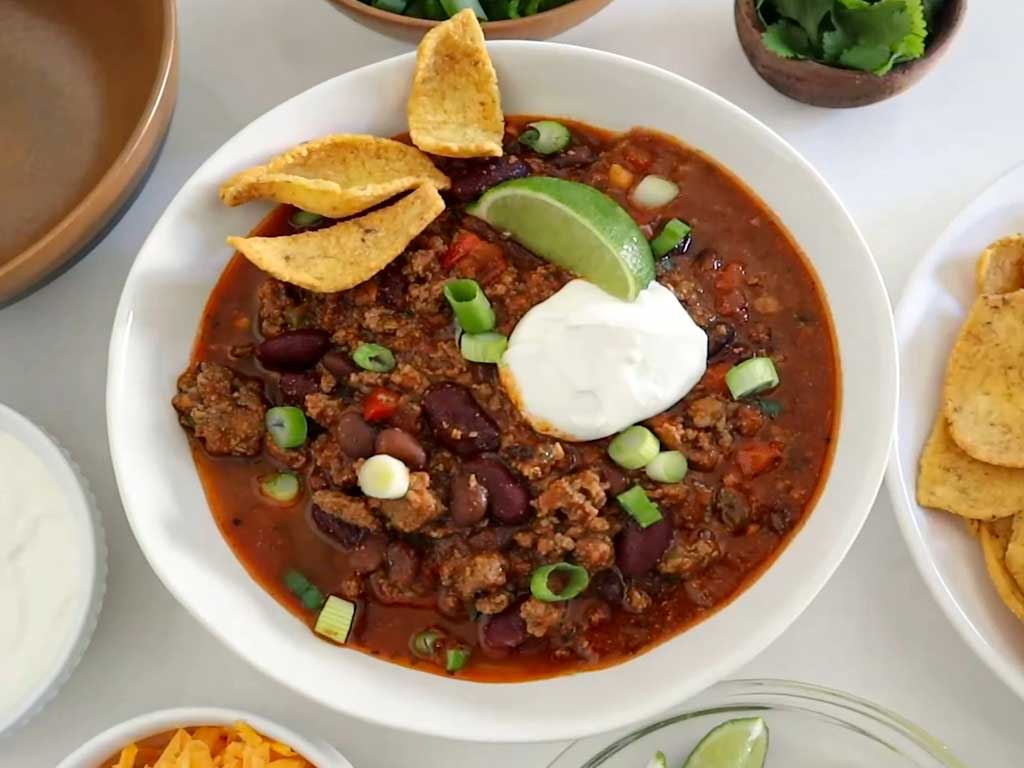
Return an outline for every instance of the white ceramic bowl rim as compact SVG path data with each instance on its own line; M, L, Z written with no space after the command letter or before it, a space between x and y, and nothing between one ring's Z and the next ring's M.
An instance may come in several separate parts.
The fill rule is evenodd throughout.
M54 698L79 662L94 632L105 593L106 563L106 549L102 526L91 492L70 457L52 437L26 417L0 402L0 431L7 431L30 449L50 469L53 478L59 485L68 505L69 515L76 525L77 540L81 548L80 572L78 576L83 593L79 602L73 606L74 618L54 668L39 680L19 706L6 717L0 711L0 735L23 725Z
M331 746L320 740L312 740L287 727L258 715L238 710L215 707L180 707L143 714L118 724L98 734L77 749L58 764L56 768L94 768L129 744L166 731L183 727L190 728L203 725L222 726L244 721L262 735L291 747L318 768L352 768L351 764Z
M459 739L506 742L556 740L598 733L655 715L731 673L775 639L799 615L828 580L856 538L877 493L891 441L898 388L893 320L880 274L861 235L827 183L789 145L750 115L701 87L668 72L612 54L550 43L506 41L490 44L508 113L563 114L615 130L641 123L683 138L734 170L775 211L814 260L833 312L843 373L843 410L858 417L841 421L832 471L813 513L771 568L728 606L689 631L624 664L590 673L516 684L482 685L417 672L361 654L344 653L316 639L247 576L210 519L184 436L168 404L175 377L187 360L203 304L230 254L223 245L224 233L249 231L258 213L219 207L215 188L229 174L312 136L341 131L393 134L404 129L404 106L415 55L400 56L329 80L271 110L234 136L191 177L150 234L126 282L112 333L107 402L111 451L120 492L134 532L153 569L178 600L237 653L274 678L326 706L387 726Z

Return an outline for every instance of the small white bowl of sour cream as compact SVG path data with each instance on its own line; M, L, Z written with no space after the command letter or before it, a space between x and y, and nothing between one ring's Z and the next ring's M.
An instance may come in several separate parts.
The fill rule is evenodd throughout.
M0 625L0 735L17 727L39 712L59 691L81 659L95 629L105 589L106 553L102 527L91 492L71 458L48 434L17 412L0 403L0 487L19 490L0 501L0 616L4 617Z

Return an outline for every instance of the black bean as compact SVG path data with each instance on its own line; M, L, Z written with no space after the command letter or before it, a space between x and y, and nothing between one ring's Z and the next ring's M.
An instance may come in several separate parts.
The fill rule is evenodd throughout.
M427 458L426 451L415 437L402 429L390 428L382 431L377 435L375 443L375 452L379 454L385 454L400 460L412 469L419 470L426 466Z
M750 519L750 503L742 493L730 487L721 487L718 492L715 502L715 508L723 524L734 531L746 526Z
M482 456L471 459L464 464L464 471L474 474L487 491L487 509L491 518L500 524L509 525L517 525L525 522L530 516L529 492L523 481L496 456Z
M479 405L469 390L462 386L452 383L441 383L428 389L422 400L422 409L437 441L457 455L466 456L487 451L497 450L500 444L499 432L496 424Z
M645 528L641 527L636 521L631 520L626 524L616 540L617 564L622 574L628 577L640 576L653 569L670 544L673 536L673 528L667 517L663 519Z
M513 155L506 155L502 157L484 160L468 161L450 169L451 186L446 195L458 202L472 202L490 188L505 181L530 175L530 167Z
M374 455L377 435L375 428L368 424L359 413L352 411L345 411L331 429L331 434L344 452L353 459L365 458Z
M257 347L256 354L259 361L266 369L277 371L300 371L311 367L319 361L328 348L330 337L325 331L318 329L301 329L283 333L265 340Z
M459 526L468 527L480 522L486 515L488 503L488 493L486 488L475 475L465 471L460 471L452 477L450 492L450 513L453 521Z

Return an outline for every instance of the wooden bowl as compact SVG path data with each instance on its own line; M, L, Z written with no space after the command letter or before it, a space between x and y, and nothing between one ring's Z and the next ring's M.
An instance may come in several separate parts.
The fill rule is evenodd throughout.
M120 0L111 3L92 0L0 0L0 183L0 306L9 303L69 265L75 256L82 253L124 207L149 168L169 125L176 87L175 0Z
M801 102L822 107L844 108L861 106L885 100L911 87L928 73L947 49L961 25L966 10L967 0L947 0L928 35L925 54L919 59L895 66L890 73L880 77L871 73L828 66L807 60L785 59L766 49L762 41L763 26L756 12L754 0L735 0L735 23L741 45L750 63L762 78L778 91Z
M608 5L613 0L574 0L567 4L542 13L518 19L487 22L483 24L485 34L488 39L546 39L577 25ZM361 24L391 37L409 41L418 42L426 32L441 22L404 16L378 9L357 0L328 0L337 8Z

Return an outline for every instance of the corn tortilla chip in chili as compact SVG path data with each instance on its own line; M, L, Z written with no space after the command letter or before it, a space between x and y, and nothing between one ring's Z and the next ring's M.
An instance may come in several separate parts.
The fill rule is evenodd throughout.
M268 199L332 218L344 218L368 209L401 193L428 183L440 189L448 189L449 180L424 153L414 147L397 141L365 135L338 134L304 143L272 159L266 164L242 171L223 184L220 190L221 199L229 206L237 206L258 199Z
M427 33L419 45L412 92L407 107L410 136L414 144L424 151L436 155L457 158L501 156L504 125L496 72L488 54L482 29L473 11L466 8Z
M944 409L952 438L961 449L976 460L1005 467L1024 468L1024 290L1011 293L983 295L976 300L961 331L949 360L944 391Z
M977 265L977 281L979 294L1006 293L1024 289L1024 235L1019 234L1002 238L989 245L979 258Z
M285 282L316 292L328 293L346 290L369 279L402 253L411 241L444 210L444 202L434 186L427 183L388 207L318 230L282 237L229 237L226 241L262 270Z
M977 461L962 451L950 437L945 417L940 412L920 459L917 487L917 499L922 506L944 510L968 519L993 520L1024 512L1024 470L1001 467Z
M981 544L988 574L1003 602L1020 620L1024 621L1024 593L1007 568L1005 558L1010 536L1010 521L1005 519L991 523L985 523L980 530Z

